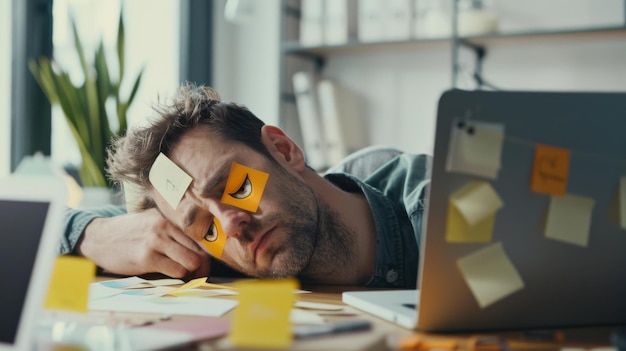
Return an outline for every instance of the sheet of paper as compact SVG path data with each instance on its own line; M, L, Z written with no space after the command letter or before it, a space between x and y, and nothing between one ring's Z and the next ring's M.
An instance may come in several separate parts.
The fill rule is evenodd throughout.
M96 266L94 262L85 258L73 256L59 256L56 260L53 270L47 296L45 303L45 308L52 309L71 311L83 312L87 311L89 295L89 287L94 278L96 270Z
M485 308L517 291L521 290L524 286L522 279L515 267L506 254L501 243L494 243L462 258L457 261L457 265L461 272L464 279L481 308Z
M576 245L587 247L589 238L589 233L592 217L592 213L595 202L593 199L569 194L562 196L552 196L549 203L545 231L545 236L549 238Z
M266 280L244 281L236 283L239 293L239 304L235 311L231 333L229 337L234 346L239 347L284 349L289 347L292 340L290 320L290 314L295 302L295 296L292 291L298 287L297 281L292 279L283 279L279 280Z
M151 167L149 174L149 180L154 187L165 200L166 200L175 210L192 180L192 177L190 176L166 156L164 154L160 153Z
M446 163L446 170L449 172L456 172L479 176L491 179L496 179L498 172L501 167L501 161L504 138L504 125L500 124L477 121L463 121L459 119L454 119L452 126Z
M496 213L504 205L502 200L497 193L489 183L484 181L471 181L452 194L449 200L446 230L446 240L449 242L487 242L491 241Z
M618 189L619 195L618 193L619 199L619 222L620 226L622 229L626 229L626 177L621 177L619 180L619 191Z
M564 195L567 190L567 185L569 173L570 155L570 150L541 144L535 145L535 153L531 177L531 190L534 192L551 195Z
M89 301L89 310L145 313L180 315L221 316L229 311L237 305L237 301L229 299L210 298L155 296L140 296L124 294L116 295Z
M129 277L110 280L108 280L97 283L106 287L118 289L137 289L150 288L158 286L166 286L173 285L184 284L184 281L179 279L165 279L149 280L136 276Z

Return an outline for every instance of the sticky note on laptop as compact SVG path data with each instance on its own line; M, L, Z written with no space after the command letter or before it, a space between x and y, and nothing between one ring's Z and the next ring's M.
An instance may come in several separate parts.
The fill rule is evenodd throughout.
M176 209L183 196L192 180L192 177L190 176L164 154L160 153L151 167L149 174L149 179L151 183L159 193L168 203L172 208Z
M449 200L445 239L449 242L489 242L491 240L496 213L504 205L502 200L497 193L489 183L484 181L471 181L452 194Z
M89 287L94 278L96 270L95 263L85 258L72 256L59 256L55 263L45 303L45 308L69 311L82 312L87 311L88 305Z
M569 194L562 196L552 196L550 200L544 233L546 237L568 243L584 247L588 247L589 233L592 217L592 213L595 202L593 199Z
M452 124L451 132L446 163L446 170L449 172L456 172L479 176L491 179L496 179L501 165L501 161L504 138L504 125L500 124L478 121L466 121L459 119L455 119Z
M521 290L524 286L524 283L516 268L506 254L501 243L495 243L459 259L457 265L465 281L481 308L485 308L517 291Z
M535 145L535 152L531 177L531 183L530 187L533 192L541 193L551 195L564 195L566 192L569 173L570 155L570 150L563 148L540 144Z
M232 327L229 337L234 346L257 349L261 348L284 349L290 346L292 339L290 319L290 314L295 302L294 289L298 288L298 281L291 279L283 279L279 280L254 280L234 283L239 292L239 303L234 312Z

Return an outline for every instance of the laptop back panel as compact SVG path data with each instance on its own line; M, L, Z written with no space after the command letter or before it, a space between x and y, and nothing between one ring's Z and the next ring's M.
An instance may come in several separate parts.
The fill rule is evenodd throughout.
M63 183L54 181L48 182L43 179L37 180L29 180L11 178L3 180L0 184L0 230L2 241L0 248L0 281L4 282L0 294L2 304L0 308L0 350L24 350L33 348L34 332L37 318L42 310L51 270L58 247L65 195Z
M626 231L620 227L620 178L626 175L626 93L497 92L452 90L444 94L439 102L432 174L422 256L418 329L428 331L469 331L622 324L626 323ZM450 166L449 147L459 149L461 160L493 165L486 160L493 153L493 134L481 134L481 128L496 131L503 130L500 162L495 172L466 172ZM530 190L533 170L545 181L565 185L565 195L553 195ZM482 145L450 143L460 132L467 132L470 127L482 137L492 138ZM472 228L485 224L492 217L490 234L477 241ZM560 148L556 153L536 158L537 144ZM450 232L461 227L468 236L460 239ZM564 154L562 148L569 151L569 165L563 166ZM470 154L479 150L485 157Z

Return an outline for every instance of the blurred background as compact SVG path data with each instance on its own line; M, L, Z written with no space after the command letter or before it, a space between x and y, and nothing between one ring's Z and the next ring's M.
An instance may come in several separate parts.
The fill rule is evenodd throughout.
M125 38L125 74L133 78L143 70L141 81L127 114L129 127L143 123L152 115L151 105L161 98L166 98L185 80L216 87L224 100L245 104L266 123L282 126L304 149L313 166L321 170L353 150L368 145L386 145L407 151L432 153L438 98L450 88L504 90L626 91L626 49L625 0L387 0L0 0L0 77L0 162L0 177L11 173L23 157L40 151L65 168L79 167L82 159L60 106L50 105L28 67L29 60L48 56L68 71L73 81L80 82L81 67L74 44L70 18L74 18L85 52L94 52L101 39L106 50L116 48L119 11L123 11ZM127 94L133 86L122 83L119 89Z

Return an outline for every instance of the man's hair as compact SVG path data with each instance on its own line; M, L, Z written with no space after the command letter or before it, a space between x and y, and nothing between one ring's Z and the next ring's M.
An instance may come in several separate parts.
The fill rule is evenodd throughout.
M226 141L240 142L271 159L269 152L261 140L261 128L265 124L245 107L239 104L222 102L218 93L209 87L186 83L178 88L170 104L159 104L153 108L158 114L147 126L131 129L126 136L115 139L108 151L107 165L110 178L117 185L123 188L125 183L138 191L137 196L143 200L137 205L141 210L155 206L147 192L150 188L149 171L160 152L168 156L172 147L187 132L199 126L206 126L217 136Z

